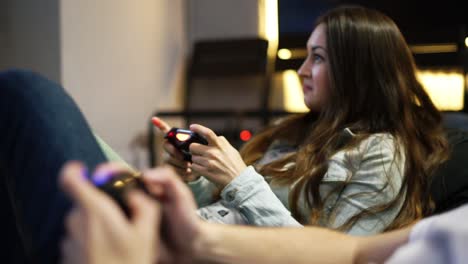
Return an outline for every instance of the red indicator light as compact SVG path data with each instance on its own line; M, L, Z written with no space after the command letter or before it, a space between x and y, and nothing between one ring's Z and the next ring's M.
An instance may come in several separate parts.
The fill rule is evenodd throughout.
M176 138L180 141L185 141L189 139L191 137L189 136L191 135L187 134L178 133L176 136Z
M243 141L247 141L252 137L252 133L248 130L242 130L239 135L241 140Z

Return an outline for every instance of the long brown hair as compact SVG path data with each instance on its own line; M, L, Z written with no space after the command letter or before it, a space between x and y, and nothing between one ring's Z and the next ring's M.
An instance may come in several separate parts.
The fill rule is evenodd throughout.
M323 200L320 196L319 186L328 168L327 162L336 152L355 146L371 134L382 132L391 134L395 140L396 156L401 146L405 157L405 167L402 189L394 200L386 204L370 208L350 219L342 228L348 227L364 215L384 211L403 199L403 206L399 214L387 230L404 226L430 213L433 209L432 203L428 202L430 177L432 171L448 157L448 146L441 123L441 115L432 102L415 76L416 67L411 53L399 29L391 19L378 11L357 6L346 6L333 9L321 16L316 22L316 26L322 24L326 26L327 47L329 60L330 92L329 100L319 114L310 113L292 116L276 124L272 125L260 133L241 149L241 154L247 164L253 164L260 159L272 141L281 139L299 147L297 152L259 168L261 174L272 176L274 180L283 184L297 183L292 191L290 199L292 214L299 218L299 208L298 201L301 191L305 188L305 198L312 212L309 222L315 225L323 211ZM345 127L355 128L359 136L345 144L341 144L340 137ZM283 166L291 161L295 161L295 166L287 171L282 170Z

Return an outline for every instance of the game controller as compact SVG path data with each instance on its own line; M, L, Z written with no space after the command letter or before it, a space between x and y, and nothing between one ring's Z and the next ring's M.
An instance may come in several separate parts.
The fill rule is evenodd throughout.
M93 182L96 187L111 196L118 204L123 210L127 217L130 217L130 210L127 204L126 200L126 196L130 190L134 189L138 189L146 193L149 193L146 188L141 178L141 173L119 172L120 173L113 174L99 175L99 177L93 178Z
M179 128L172 128L164 137L176 148L181 151L184 156L184 160L191 162L191 154L189 150L190 143L199 143L204 145L208 145L208 141L204 137L193 131Z

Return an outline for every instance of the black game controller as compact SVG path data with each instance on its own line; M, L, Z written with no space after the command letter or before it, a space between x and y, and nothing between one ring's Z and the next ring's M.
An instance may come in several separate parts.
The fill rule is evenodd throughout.
M130 217L130 210L127 204L126 200L126 196L129 191L133 189L137 189L141 190L146 193L148 192L141 178L141 174L137 173L123 172L116 173L118 174L105 175L105 177L93 179L94 184L100 189L112 197L118 204L123 210L127 217Z
M190 143L199 143L204 145L208 145L208 141L203 137L197 133L190 130L183 129L179 128L172 128L164 137L175 147L182 152L184 156L184 160L191 162L191 154L189 150Z

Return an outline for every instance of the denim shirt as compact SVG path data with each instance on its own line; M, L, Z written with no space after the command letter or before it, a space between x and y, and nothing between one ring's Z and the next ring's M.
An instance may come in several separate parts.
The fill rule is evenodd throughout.
M319 187L319 191L322 198L326 197L324 205L324 212L319 220L320 226L336 229L352 217L367 209L390 202L395 199L402 187L405 163L404 148L400 147L399 155L396 155L395 140L389 133L378 133L369 136L353 149L340 151L331 157L328 163L328 169ZM269 183L270 177L260 175L253 166L248 166L242 173L228 184L221 192L221 200L225 206L239 211L246 220L247 224L258 226L301 226L298 222L306 222L310 214L310 208L305 202L303 189L299 201L299 207L302 218L298 221L291 216L289 205L289 198L290 192L294 185L284 186L279 186ZM403 205L403 199L399 199L395 205L382 212L369 214L360 218L345 232L356 235L368 235L382 232L395 218ZM207 206L215 202L213 194L216 187L203 176L195 181L188 183L195 197L199 207ZM272 156L278 158L292 150L290 146L283 145L283 147L276 146L269 148L262 159L267 159ZM355 136L349 129L345 129L346 133ZM336 188L344 185L345 187L336 192Z

